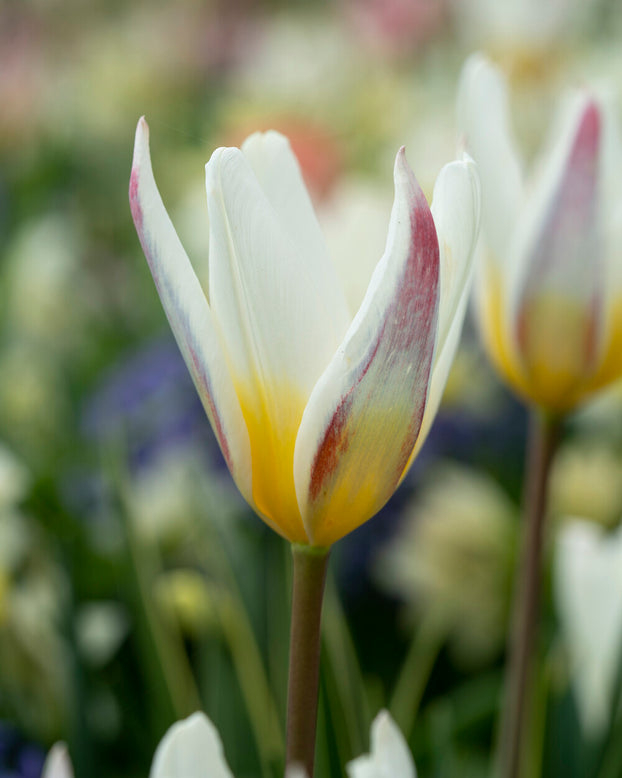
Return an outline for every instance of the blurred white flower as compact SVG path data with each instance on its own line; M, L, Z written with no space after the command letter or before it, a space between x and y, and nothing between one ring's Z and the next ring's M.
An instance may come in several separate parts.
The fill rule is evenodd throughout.
M0 442L0 511L13 506L19 502L26 494L30 481L30 475L28 470L10 450Z
M521 55L525 58L531 54L550 54L551 48L566 42L569 35L579 29L579 22L584 21L586 12L596 4L591 0L548 0L544 3L540 0L452 0L459 33L470 47L484 47L492 52Z
M112 601L88 602L81 606L76 617L76 636L79 648L82 654L92 665L99 666L106 664L116 653L127 634L129 629L129 621L127 613L120 603Z
M7 311L9 327L14 327L21 337L33 340L39 345L51 347L56 351L66 348L84 333L78 325L82 305L76 288L79 284L80 262L83 242L81 233L74 219L59 213L49 213L41 217L23 224L8 248L4 276L8 297Z
M609 528L617 524L622 513L622 455L615 447L598 439L584 441L580 439L563 447L558 453L553 464L549 487L549 508L554 516L578 516L595 521Z
M157 748L148 778L234 778L227 764L221 739L217 730L207 716L201 712L197 712L171 726ZM304 772L296 768L288 768L285 778L304 778Z
M446 628L454 652L462 661L475 662L486 660L501 648L505 638L517 534L516 509L492 479L479 472L457 465L445 465L425 481L426 485L406 510L402 525L379 560L378 573L381 584L404 599L419 618L431 613Z
M363 755L350 762L346 767L348 778L416 778L417 773L412 757L402 734L387 711L383 710L376 716L371 729L371 749L369 755Z
M468 59L462 71L458 102L459 121L467 147L479 166L482 184L482 229L476 291L477 313L484 344L490 358L505 381L526 401L555 412L567 412L622 377L622 264L620 260L622 201L618 182L622 168L622 141L616 116L609 99L584 89L567 96L554 126L548 148L528 178L512 134L507 86L503 74L480 54Z
M205 578L199 571L190 569L175 569L162 572L154 583L154 599L166 616L177 622L184 633L192 637L199 635L209 628L217 624L217 617L213 597L219 594L211 590Z
M148 778L234 778L225 758L223 745L217 729L204 713L196 712L190 716L172 725L165 734L157 747ZM416 778L416 769L404 738L387 711L382 710L376 717L371 727L371 752L350 762L346 767L349 778ZM73 778L73 770L64 744L58 742L51 750L46 761L42 778ZM305 778L305 771L297 766L289 766L286 771L285 778Z
M42 778L73 778L74 774L72 766L65 743L56 743L50 751L47 758L43 769Z
M309 14L284 14L271 16L268 24L263 25L253 56L237 73L237 87L244 93L255 94L259 92L267 99L293 98L298 102L303 92L307 104L329 94L339 93L341 84L356 70L357 63L363 63L363 58L338 25L326 23L326 19Z
M571 664L571 675L577 699L580 719L587 734L596 737L608 724L617 677L622 663L622 525L609 534L589 521L575 520L563 527L558 537L554 573L554 593L562 631L565 638Z
M353 178L342 178L335 187L331 197L322 202L318 208L318 220L327 244L328 252L331 257L356 256L357 273L348 272L348 267L338 264L337 268L350 311L354 313L359 309L373 271L383 251L386 240L386 227L391 211L393 192L373 181Z
M66 426L68 411L68 400L64 377L58 363L48 351L23 340L13 339L0 354L0 425L10 433L12 444L19 445L20 451L27 450L29 461L43 451L50 440L58 441Z
M202 712L196 712L186 719L171 726L156 749L150 772L150 778L234 778L226 763L222 742L216 728Z
M197 451L190 447L173 446L164 448L152 462L138 472L131 482L128 496L131 519L140 538L148 542L173 543L186 535L191 528L196 514L197 486L204 476L205 466L200 460Z

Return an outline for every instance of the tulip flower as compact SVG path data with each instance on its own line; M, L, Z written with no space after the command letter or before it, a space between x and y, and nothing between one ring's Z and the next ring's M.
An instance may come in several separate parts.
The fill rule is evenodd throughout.
M622 196L618 185L622 171L622 144L606 105L586 92L574 96L562 113L552 143L531 180L525 181L522 166L511 135L506 84L499 71L478 54L465 64L459 96L459 119L468 149L478 165L482 183L481 265L477 288L478 313L485 345L494 364L511 387L526 400L557 415L572 409L594 393L622 376Z
M43 768L42 778L74 778L73 769L65 743L58 742L52 747L48 755Z
M402 734L387 711L382 711L376 716L371 729L371 754L361 756L350 762L347 766L348 778L393 778L416 778L417 772L409 750Z
M472 251L478 230L479 194L476 170L469 158L448 164L440 173L430 209L401 150L394 165L395 196L385 252L377 264L358 310L349 308L344 280L357 271L357 256L329 257L296 160L285 137L273 131L248 137L241 149L217 148L206 167L209 259L193 268L162 203L151 169L147 123L141 118L137 128L130 191L133 218L166 313L234 479L243 496L267 524L293 543L327 547L374 515L397 488L423 442L435 414L458 341L468 293Z
M239 149L217 148L206 167L209 254L206 272L194 271L162 203L151 169L147 123L139 120L129 189L133 218L166 313L234 479L244 497L266 523L292 543L294 560L287 733L287 765L300 766L312 777L315 748L321 606L330 545L377 513L396 489L423 442L436 411L456 347L467 300L472 254L478 230L479 192L475 167L469 159L448 164L439 175L430 209L401 149L394 167L395 196L385 251L373 271L361 304L351 305L345 291L357 285L346 282L358 271L356 256L339 257L339 263L329 256L295 158L286 139L276 132L253 134Z
M562 111L550 144L531 180L525 183L523 169L511 135L507 92L502 74L479 54L469 59L463 70L457 111L466 144L480 169L482 184L482 230L477 298L480 327L489 356L506 382L534 408L531 441L528 450L523 551L517 571L513 642L509 662L506 699L502 712L498 773L503 778L520 776L524 727L530 689L542 571L542 552L549 472L559 442L564 415L599 390L622 376L622 197L618 186L622 171L621 142L605 103L586 92L575 94Z
M165 734L156 749L148 778L234 778L226 759L222 742L217 729L207 716L201 712L196 712L187 718L172 725ZM404 738L387 711L381 711L371 725L371 754L363 755L352 761L346 767L349 778L416 778L416 770ZM73 778L73 770L65 745L58 742L51 750L46 761L42 778ZM301 768L288 768L284 778L305 778L306 774Z
M590 521L575 519L564 525L557 540L554 573L554 594L563 635L566 641L571 667L571 676L576 694L581 723L588 736L595 737L602 734L610 722L622 652L622 526L609 533Z

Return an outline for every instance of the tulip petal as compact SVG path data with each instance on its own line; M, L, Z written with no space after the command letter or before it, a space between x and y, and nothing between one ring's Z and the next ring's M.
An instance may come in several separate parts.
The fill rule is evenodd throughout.
M249 432L253 464L253 500L258 509L291 541L306 542L306 537L298 509L294 487L293 458L295 439L306 401L315 383L337 348L345 331L344 318L331 308L335 296L326 294L326 280L292 238L265 194L245 155L239 149L217 149L206 167L206 178L210 224L210 293L213 310L226 345L227 356Z
M51 749L46 759L43 769L42 778L74 778L74 772L65 743L56 743Z
M604 280L603 333L598 369L589 382L589 391L595 391L622 377L622 263L620 259L620 248L622 244L622 190L619 185L622 178L622 136L617 118L609 99L605 99L602 104L603 112L603 138L601 160L601 176L603 187L601 203L609 217L604 219L605 234L604 238L606 263Z
M438 336L424 417L416 444L402 475L405 476L424 442L436 416L459 342L472 282L475 248L479 230L481 194L476 166L466 154L463 160L450 163L442 169L436 181L431 209L439 241L440 259L440 286Z
M211 721L201 712L196 712L186 719L173 724L166 733L156 750L150 772L150 778L222 778L234 778L227 764L220 736Z
M521 205L523 188L521 164L510 129L510 116L506 85L502 74L481 55L475 54L470 57L465 64L461 75L458 98L458 125L463 133L467 149L477 164L482 186L482 224L489 250L489 259L501 263L507 262L507 251L513 231L516 215Z
M379 510L393 492L417 439L425 407L435 342L439 291L439 247L432 214L401 149L397 156L395 166L395 198L385 253L375 270L363 302L338 351L314 388L304 413L297 439L294 460L294 475L299 506L310 541L317 545L329 545L362 523Z
M371 746L369 755L363 755L350 762L346 767L348 778L416 778L416 770L409 750L402 734L387 711L383 710L377 715L372 724L371 731Z
M574 404L573 393L593 368L599 356L600 339L602 334L603 238L598 216L599 202L599 155L601 132L601 116L597 105L592 99L583 99L580 105L575 105L564 128L566 137L558 139L525 210L514 248L516 276L510 279L508 310L523 369L538 400L546 405L563 400Z
M622 527L618 527L614 532L606 533L592 522L581 520L573 520L563 527L558 539L554 570L555 598L562 629L567 641L582 722L588 733L593 736L601 732L608 723L619 664L622 633Z
M242 144L241 149L250 164L264 194L276 212L281 227L286 230L292 242L312 269L326 306L330 310L337 332L342 334L350 322L350 318L344 295L335 267L331 261L310 197L304 183L298 162L286 137L275 131L269 131L264 133L254 133Z
M247 500L251 500L250 448L248 434L227 366L210 307L163 204L153 176L149 150L149 133L146 121L142 117L137 126L129 195L133 219L167 317L213 428L224 456L238 487Z

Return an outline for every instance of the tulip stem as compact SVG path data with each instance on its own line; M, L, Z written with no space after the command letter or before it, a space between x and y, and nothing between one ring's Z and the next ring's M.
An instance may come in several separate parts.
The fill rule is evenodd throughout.
M530 703L530 693L533 677L533 660L539 614L542 574L542 557L548 480L552 462L560 438L562 418L535 409L532 414L527 455L524 500L523 540L516 577L509 649L509 656L505 684L505 697L501 721L497 773L500 778L518 778L521 774L521 760L524 754L525 713Z
M321 611L330 549L292 544L293 562L293 584L289 671L287 725L287 765L301 765L305 770L308 778L312 778L315 753L319 676Z

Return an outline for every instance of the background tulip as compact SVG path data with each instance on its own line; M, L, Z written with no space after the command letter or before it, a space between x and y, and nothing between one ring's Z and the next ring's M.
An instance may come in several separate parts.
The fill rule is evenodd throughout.
M463 68L458 111L466 145L478 164L482 179L482 215L481 262L477 291L479 321L487 351L504 379L526 400L555 412L566 412L598 390L622 376L622 256L620 252L622 198L616 184L622 170L622 145L613 118L604 103L586 92L575 95L561 111L548 149L527 181L512 136L506 87L502 73L477 54Z

